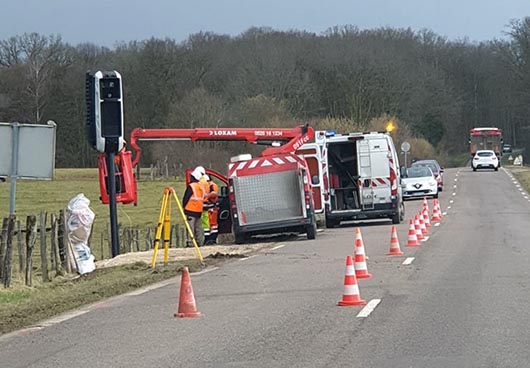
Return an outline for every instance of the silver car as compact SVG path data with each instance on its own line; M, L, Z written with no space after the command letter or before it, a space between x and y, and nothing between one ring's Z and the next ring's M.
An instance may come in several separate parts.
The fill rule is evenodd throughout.
M406 169L402 178L403 196L404 199L419 198L427 197L438 198L438 184L434 174L430 168L422 165L412 166Z

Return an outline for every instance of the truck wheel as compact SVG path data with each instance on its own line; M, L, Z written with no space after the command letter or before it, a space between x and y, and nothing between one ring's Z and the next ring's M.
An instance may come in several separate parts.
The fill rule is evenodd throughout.
M313 224L307 225L306 230L307 238L308 240L312 240L316 238L316 229L317 231L316 223L311 223Z
M239 233L234 233L235 239L235 243L238 244L244 244L246 240L246 234L243 232Z

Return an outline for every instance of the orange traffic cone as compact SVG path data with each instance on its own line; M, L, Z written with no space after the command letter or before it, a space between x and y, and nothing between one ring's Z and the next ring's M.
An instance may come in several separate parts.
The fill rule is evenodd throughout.
M363 244L363 250L364 248L364 243L362 237L361 231L359 227L357 227L356 230L356 242L358 238L359 239L361 244ZM365 251L365 259L368 260L369 258ZM354 254L355 256L355 251Z
M438 201L435 198L435 202L433 205L433 212L431 220L431 222L437 222L442 220Z
M352 257L348 255L346 259L346 268L344 282L344 290L342 300L338 302L338 306L348 306L365 305L366 301L360 298L359 288L357 283L356 276L353 264Z
M386 254L390 256L395 255L400 256L404 254L400 249L400 247L397 235L397 231L395 226L392 226L391 233L390 248L389 253Z
M197 311L196 307L195 300L190 277L188 267L184 267L182 271L178 312L173 315L176 317L198 317L202 314Z
M417 239L420 241L424 239L424 238L420 225L418 216L417 214L414 218L414 223Z
M407 245L405 245L409 247L414 246L418 246L420 245L416 234L415 226L412 219L409 222L409 228Z
M429 209L428 206L428 202L426 197L424 197L423 200L423 208L427 208L427 210Z
M428 230L424 222L423 215L421 212L418 215L419 222L421 231L423 236L427 236L428 234Z
M428 230L431 226L429 218L429 212L428 208L424 208L423 213L423 219L426 227Z
M371 278L372 276L369 272L368 274L366 259L365 250L361 234L359 228L357 228L357 233L356 235L354 256L355 260L355 273L357 278Z

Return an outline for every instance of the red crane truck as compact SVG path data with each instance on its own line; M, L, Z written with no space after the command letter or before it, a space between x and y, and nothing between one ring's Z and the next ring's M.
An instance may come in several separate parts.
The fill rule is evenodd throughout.
M225 176L211 170L207 171L208 175L218 178L226 185L220 188L219 203L219 233L233 232L237 244L245 243L252 235L288 232L306 233L308 239L314 239L316 235L316 226L310 173L306 161L294 153L302 146L313 139L314 129L307 125L291 128L207 128L185 129L145 129L137 128L132 131L129 143L136 156L132 159L131 152L118 153L122 167L118 170L122 183L117 195L117 201L123 203L136 203L136 184L132 170L140 161L141 150L137 142L148 140L227 141L245 141L249 143L271 145L258 157L253 158L249 155L240 155L232 158ZM101 196L103 203L108 203L107 185L105 160L99 160Z

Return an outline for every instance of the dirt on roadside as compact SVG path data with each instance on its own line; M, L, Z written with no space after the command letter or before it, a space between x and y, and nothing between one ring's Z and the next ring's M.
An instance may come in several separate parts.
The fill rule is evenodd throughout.
M260 249L273 246L275 243L256 243L258 244L238 245L227 245L205 246L199 247L198 250L204 259L209 258L220 258L243 257L251 254ZM153 257L153 250L121 254L111 259L107 259L96 262L96 269L133 264L139 262L151 265ZM168 249L168 262L182 261L200 258L195 248L191 247L189 248L172 248ZM158 250L156 261L157 266L164 264L164 248Z

